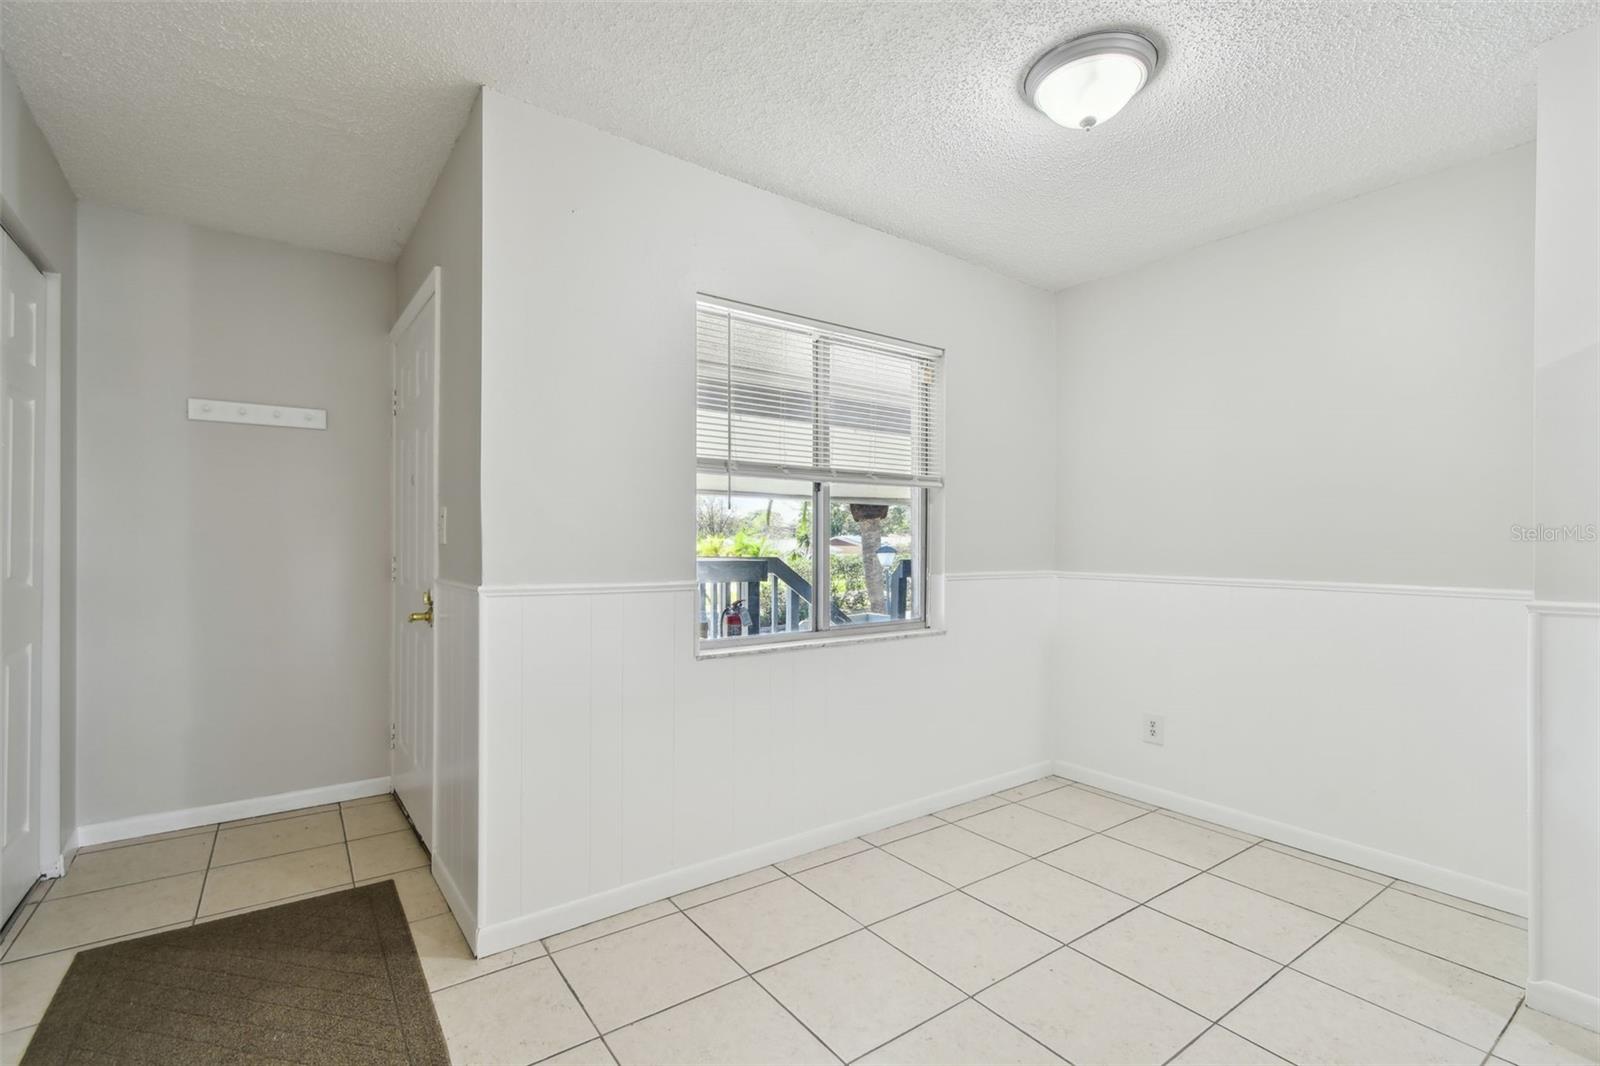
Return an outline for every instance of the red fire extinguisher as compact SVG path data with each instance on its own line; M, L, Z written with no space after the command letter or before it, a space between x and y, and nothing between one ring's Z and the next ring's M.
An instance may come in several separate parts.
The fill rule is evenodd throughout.
M737 600L732 603L723 614L722 619L724 626L724 636L729 637L736 637L741 635L742 627L742 600Z

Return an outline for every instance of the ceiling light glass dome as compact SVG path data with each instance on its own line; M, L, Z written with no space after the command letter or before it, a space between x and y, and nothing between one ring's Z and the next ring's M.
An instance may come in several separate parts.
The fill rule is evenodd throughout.
M1132 32L1115 31L1088 35L1057 46L1035 63L1024 82L1024 93L1031 102L1056 123L1066 127L1087 130L1104 123L1119 112L1141 90L1155 71L1159 56L1152 42Z

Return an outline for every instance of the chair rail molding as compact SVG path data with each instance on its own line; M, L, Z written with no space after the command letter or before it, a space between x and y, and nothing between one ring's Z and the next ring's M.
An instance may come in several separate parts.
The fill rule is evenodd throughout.
M1063 580L1168 584L1385 595L1431 596L1488 600L1531 601L1533 597L1532 589L1490 588L1277 579L1108 572L1057 571Z

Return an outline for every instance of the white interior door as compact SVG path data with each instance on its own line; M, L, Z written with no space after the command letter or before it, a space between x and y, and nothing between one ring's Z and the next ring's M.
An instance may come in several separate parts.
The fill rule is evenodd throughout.
M7 235L0 272L0 459L4 515L0 522L0 673L0 698L3 702L0 765L0 808L0 921L9 915L41 873L40 832L43 637L44 633L45 396L46 280Z
M436 285L431 277L396 326L392 336L393 408L392 461L393 557L391 773L395 790L425 844L432 848L434 789L435 654L431 599L437 572L437 513L436 456L438 328Z

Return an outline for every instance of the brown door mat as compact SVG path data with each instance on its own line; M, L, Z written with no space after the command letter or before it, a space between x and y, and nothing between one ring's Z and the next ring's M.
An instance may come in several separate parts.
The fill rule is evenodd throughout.
M23 1065L116 1062L145 1062L184 1066L219 1063L448 1064L447 1047L393 881L386 881L80 952L73 961L25 1052Z

